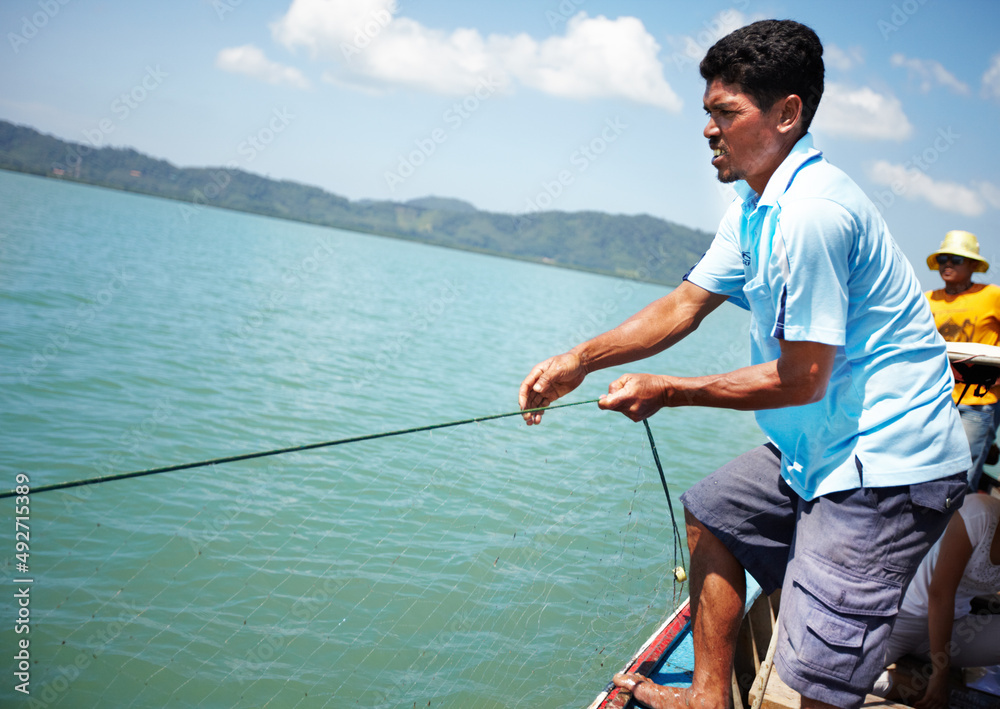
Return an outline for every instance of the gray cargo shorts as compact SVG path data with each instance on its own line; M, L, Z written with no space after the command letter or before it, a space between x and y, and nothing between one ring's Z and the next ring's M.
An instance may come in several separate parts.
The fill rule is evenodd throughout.
M685 509L720 539L768 594L781 587L782 593L775 665L782 680L802 695L848 709L859 706L884 665L886 643L904 593L924 555L943 532L952 513L961 505L967 485L964 472L925 483L878 488L857 488L803 501L780 477L780 453L771 443L748 451L696 484L681 497Z

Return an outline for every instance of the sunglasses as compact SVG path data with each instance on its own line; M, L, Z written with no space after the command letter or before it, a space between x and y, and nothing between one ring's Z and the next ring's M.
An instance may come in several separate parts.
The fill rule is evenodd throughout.
M955 266L962 265L966 260L964 256L949 254L940 254L936 256L936 261L940 267L949 263L949 262Z

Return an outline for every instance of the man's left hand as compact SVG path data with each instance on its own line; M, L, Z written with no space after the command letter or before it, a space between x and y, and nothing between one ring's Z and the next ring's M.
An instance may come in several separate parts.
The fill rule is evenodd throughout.
M648 374L626 374L610 384L608 393L599 399L599 408L621 412L635 422L641 421L653 415L665 405L669 385L666 377Z

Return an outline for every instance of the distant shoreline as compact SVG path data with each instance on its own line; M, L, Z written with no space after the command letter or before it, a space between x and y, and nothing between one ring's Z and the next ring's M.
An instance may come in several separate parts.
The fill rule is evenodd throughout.
M613 215L601 212L568 212L550 211L513 215L482 211L461 200L430 196L402 203L372 200L352 201L319 188L287 180L275 180L231 167L182 168L127 148L95 147L61 140L30 128L0 120L0 170L167 199L196 208L205 206L447 248L670 287L674 287L707 249L713 235L647 215Z
M665 283L657 280L647 279L600 269L556 262L539 258L429 240L393 233L368 230L359 227L341 226L288 217L283 217L256 211L209 204L199 204L195 206L222 210L298 223L306 224L366 235L394 239L414 243L502 258L544 266L617 278L673 288L680 283ZM132 190L65 177L57 177L0 166L0 170L55 181L174 201L184 204L196 204L192 201L139 190Z

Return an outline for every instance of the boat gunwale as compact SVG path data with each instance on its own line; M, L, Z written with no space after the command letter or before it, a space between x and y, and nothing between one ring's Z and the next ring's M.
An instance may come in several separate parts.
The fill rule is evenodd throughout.
M653 661L657 665L668 656L673 647L682 639L685 631L689 628L691 616L689 598L686 598L678 607L649 637L640 648L622 668L621 673L635 672L645 663ZM605 688L586 709L600 709L607 706L622 690L610 682Z

